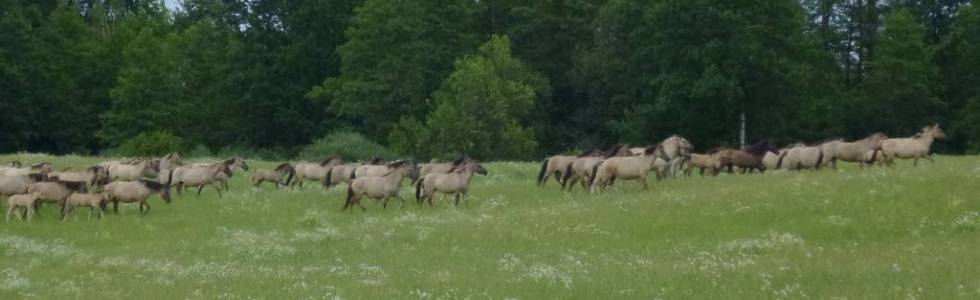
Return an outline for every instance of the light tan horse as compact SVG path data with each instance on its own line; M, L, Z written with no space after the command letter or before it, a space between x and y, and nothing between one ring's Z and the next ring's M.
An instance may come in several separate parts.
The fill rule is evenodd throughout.
M42 162L28 167L11 166L9 167L0 167L0 176L19 176L33 174L48 174L54 170L52 165L47 162Z
M704 176L706 169L708 174L713 176L717 176L721 168L721 162L716 158L710 155L704 154L698 154L694 153L696 154L691 154L685 173L688 176L690 176L694 168L700 169L700 175Z
M426 200L428 200L429 206L433 207L432 200L435 193L437 192L449 195L455 195L455 205L459 204L461 197L465 198L467 196L469 187L473 174L487 175L487 172L479 162L468 158L464 157L462 162L448 173L431 173L420 179L416 184L416 197L417 203L421 205Z
M257 169L250 180L253 186L257 187L264 182L272 182L277 190L281 186L288 187L295 174L294 168L288 163L282 163L273 170L263 169Z
M626 180L637 180L641 182L644 190L647 189L646 177L653 168L657 158L669 159L664 152L662 145L647 147L643 154L638 156L618 157L611 157L606 159L599 164L595 166L590 179L589 180L592 192L601 191L615 179Z
M349 183L354 175L355 170L361 165L357 163L350 163L335 166L329 169L326 176L324 177L323 184L324 187L329 188L335 185L339 184L343 182Z
M52 172L47 175L50 177L56 177L63 181L85 182L90 189L103 186L109 183L109 174L107 168L97 165L86 168L84 171L64 171Z
M66 220L73 211L78 207L89 207L89 217L91 217L92 211L98 209L98 218L101 219L104 214L104 210L108 201L108 196L104 193L74 193L68 197L63 208L62 215L62 221Z
M184 187L198 187L197 195L199 196L205 186L210 185L214 187L218 193L219 197L222 197L221 188L216 183L220 182L221 178L230 178L233 174L228 165L221 163L195 167L193 166L186 166L178 167L170 172L169 177L165 184L171 184L176 186L178 194L181 195Z
M142 178L149 173L156 173L151 171L151 160L141 160L138 164L132 165L121 163L108 163L107 169L110 181L114 181L118 180L125 181L134 181Z
M385 209L390 199L395 198L401 201L401 207L404 207L405 201L399 194L403 180L407 177L416 177L417 170L414 165L406 161L397 161L392 163L387 164L388 172L379 176L359 177L353 178L351 182L348 186L347 197L343 210L346 210L356 204L366 211L366 209L359 201L364 197L383 201L383 209Z
M571 190L576 184L580 182L584 190L588 190L588 180L592 175L595 167L608 157L621 156L633 156L632 149L624 144L614 146L608 150L602 151L595 149L585 152L579 155L567 166L562 179L562 189L566 189Z
M37 193L31 193L27 194L19 194L10 196L7 200L7 208L6 221L9 222L12 215L16 215L17 219L20 220L23 218L20 212L21 208L25 210L24 214L26 215L27 221L30 221L36 213L36 204L39 200L41 196Z
M913 165L917 166L918 159L923 158L927 159L934 164L934 161L929 152L932 144L936 138L941 140L946 138L945 132L941 129L939 123L935 125L924 127L921 133L909 138L898 138L888 139L882 142L881 146L882 154L888 166L894 166L894 158L909 159L913 159Z
M387 165L382 157L376 157L371 160L357 166L354 171L353 177L378 176L387 173L388 169Z
M785 166L787 170L794 170L809 169L818 170L823 166L824 154L821 146L808 146L802 143L796 143L788 148L782 153L779 161L777 164L777 169Z
M35 204L36 205L35 210L39 209L42 203L55 203L61 206L63 212L64 203L71 194L78 192L86 192L86 184L83 182L57 181L57 178L52 177L48 179L55 180L53 181L37 182L30 185L27 191L29 193L35 193L41 196Z
M214 167L215 165L222 164L228 168L229 172L223 172L217 173L214 179L218 184L217 187L228 190L228 181L236 170L248 171L249 168L245 160L240 157L236 156L223 161L204 163L194 163L189 166L193 168L208 167Z
M296 179L293 183L293 185L298 184L301 189L304 182L310 180L319 182L323 181L328 171L335 166L343 164L343 159L338 156L332 156L318 163L308 162L298 162L294 164L294 166L296 173Z
M824 154L824 160L825 164L831 164L834 169L836 169L838 160L849 162L859 162L863 168L867 160L865 157L867 153L880 149L883 142L889 138L884 133L875 133L865 138L852 142L845 142L842 140L833 140L822 144L821 147Z
M113 210L118 215L118 205L120 202L127 203L139 203L140 216L147 214L150 209L150 205L146 202L150 195L155 194L159 194L164 201L169 204L171 201L169 185L162 184L154 181L146 180L141 180L137 181L117 181L106 185L104 192L108 196L108 201L113 203Z
M562 155L556 155L545 158L542 163L541 169L538 175L537 180L538 186L543 186L551 176L554 176L556 181L559 184L563 183L561 179L564 175L564 172L570 164L572 164L577 157L576 156Z
M26 174L28 175L6 176L0 176L0 196L8 196L27 193L28 188L32 183L44 181L47 177L42 174Z
M663 152L665 156L663 159L667 162L668 166L665 171L661 170L657 170L663 174L661 175L671 177L676 175L680 168L680 165L689 158L695 147L685 138L677 135L673 135L663 140L660 144L664 150Z

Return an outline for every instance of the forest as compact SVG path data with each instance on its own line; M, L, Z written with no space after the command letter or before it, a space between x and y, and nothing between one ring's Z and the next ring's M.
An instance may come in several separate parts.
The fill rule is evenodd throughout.
M551 0L529 1L503 0L196 0L168 6L161 1L119 0L0 0L0 153L21 152L146 155L175 151L212 154L235 152L268 159L291 158L324 143L355 150L364 145L418 160L464 153L491 160L532 160L547 153L568 152L619 143L651 144L675 133L686 137L701 150L722 145L739 145L743 123L747 142L770 137L782 144L838 138L855 139L880 131L892 137L911 136L927 125L941 124L950 137L935 148L942 153L975 153L980 150L980 8L964 0Z

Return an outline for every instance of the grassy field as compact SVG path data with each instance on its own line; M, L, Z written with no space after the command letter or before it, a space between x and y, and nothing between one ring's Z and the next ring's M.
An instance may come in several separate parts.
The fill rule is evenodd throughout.
M835 171L789 173L780 171L748 176L691 177L651 183L649 191L641 191L636 183L619 184L603 195L559 191L553 181L542 189L533 184L539 165L527 163L486 163L490 176L474 178L469 205L454 207L447 201L438 202L434 209L421 209L411 201L403 209L367 202L368 211L341 212L344 189L327 190L312 185L303 190L276 191L270 186L255 189L247 184L247 174L237 174L222 199L211 189L199 197L187 193L168 205L154 195L150 214L140 219L135 205L123 206L119 215L108 214L105 219L88 218L86 209L64 224L56 219L56 206L45 206L42 218L31 223L12 221L0 227L0 298L201 299L355 299L378 298L443 299L596 299L607 298L674 299L700 298L717 299L829 299L980 299L980 170L980 157L938 157L934 166L903 162L895 169L858 170L854 165ZM26 162L50 161L57 167L92 165L100 158L17 155L0 157L0 162L16 159ZM249 162L252 168L272 166L266 162ZM412 192L406 185L402 196L412 200Z

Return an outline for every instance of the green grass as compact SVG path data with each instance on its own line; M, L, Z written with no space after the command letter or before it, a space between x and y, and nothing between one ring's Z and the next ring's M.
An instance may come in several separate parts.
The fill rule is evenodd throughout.
M651 183L649 191L640 191L637 182L621 183L602 195L559 191L552 180L544 189L533 184L539 165L527 163L486 163L490 176L474 178L469 205L454 207L445 198L433 209L416 207L407 185L401 194L411 202L402 210L367 201L368 212L341 212L344 189L323 190L314 184L303 190L276 191L270 185L257 190L247 185L247 174L236 174L223 198L207 188L201 198L187 193L167 206L157 196L151 197L152 212L140 219L135 205L121 207L121 214L89 219L83 208L72 221L59 222L55 206L45 206L42 219L30 223L13 221L0 225L0 298L214 299L385 298L552 299L556 298L723 299L813 298L820 299L975 299L980 297L980 240L979 159L975 157L938 157L935 166L903 162L895 169L860 170L850 165L838 171L804 172L770 172L762 175L683 178ZM58 167L94 165L100 158L17 155L0 157L0 162L16 159L26 162L51 161ZM249 162L252 167L272 167L272 162Z

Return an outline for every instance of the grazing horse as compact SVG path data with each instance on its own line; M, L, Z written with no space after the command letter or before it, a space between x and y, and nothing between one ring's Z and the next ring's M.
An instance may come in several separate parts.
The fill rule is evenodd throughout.
M274 183L275 188L278 189L280 185L287 188L295 174L295 169L288 163L282 163L273 170L261 169L256 170L251 179L252 185L257 187L264 182L270 182Z
M646 148L643 154L638 156L616 157L611 157L604 160L595 166L589 179L592 192L604 190L607 185L611 184L613 179L630 180L637 180L641 182L645 191L647 187L646 177L655 164L657 158L668 159L662 145L657 145Z
M366 209L360 202L361 198L366 197L378 200L383 200L383 209L386 208L388 203L391 198L396 198L401 201L401 207L404 207L405 201L399 194L401 188L401 184L405 177L417 177L417 170L414 165L406 161L397 161L386 165L388 172L379 176L359 177L354 178L348 186L347 197L343 210L346 210L356 204L366 211Z
M909 138L900 138L888 139L882 142L881 146L882 154L887 165L894 166L894 158L909 159L913 159L913 165L916 166L919 158L923 158L927 159L934 164L934 161L929 152L932 144L936 138L941 140L946 138L945 132L941 129L939 123L935 125L924 127L921 133Z
M849 162L859 162L863 168L868 160L865 158L866 154L880 149L883 142L889 138L884 133L875 133L865 138L854 142L845 142L839 139L826 142L821 145L822 150L824 154L824 160L825 164L831 164L835 170L837 167L837 160Z
M84 171L68 171L52 172L47 175L51 177L56 177L64 181L85 182L89 188L101 187L109 183L109 175L108 171L105 167L98 165L86 168Z
M572 189L576 183L581 182L583 189L588 190L588 180L592 175L595 167L607 158L617 156L633 156L632 149L623 144L613 146L613 147L606 151L602 151L594 149L583 153L577 156L575 160L567 166L562 179L562 189L568 188L568 191ZM569 180L571 180L571 184L568 184Z
M420 179L416 184L416 200L420 205L427 199L430 207L433 207L432 200L435 192L455 195L455 205L459 204L461 196L465 198L467 196L469 185L474 174L486 175L487 171L483 167L478 161L464 157L460 163L447 173L431 173Z
M780 152L771 139L765 139L753 145L747 146L740 150L721 148L708 152L721 162L723 168L727 168L729 173L733 173L733 168L737 167L743 170L743 173L758 170L760 173L766 171L766 166L761 162L766 152L775 153Z
M562 183L561 178L564 176L564 172L571 163L577 158L576 156L560 155L556 155L545 158L542 163L541 169L538 175L537 180L538 186L543 186L551 176L554 176L556 181L560 184Z
M118 205L120 202L129 203L139 202L140 217L146 214L151 210L147 200L151 194L159 194L164 201L169 204L171 201L169 185L159 183L155 181L145 180L138 181L118 181L106 185L104 192L107 196L107 201L113 202L113 210L118 215ZM167 173L173 174L173 170Z
M31 193L27 194L19 194L10 196L7 200L7 210L6 221L9 222L11 215L16 215L17 219L19 220L23 218L20 212L21 209L26 209L25 213L27 221L31 221L32 217L36 214L36 204L39 200L41 196L37 193Z
M783 151L777 164L777 169L786 166L786 169L791 170L811 169L815 170L819 170L823 164L824 158L824 154L821 146L808 146L802 143L796 143Z
M332 156L318 163L306 162L298 162L294 164L294 166L296 173L296 179L293 184L298 184L301 189L304 182L308 180L319 181L323 181L328 171L335 166L343 164L343 159L338 156Z

